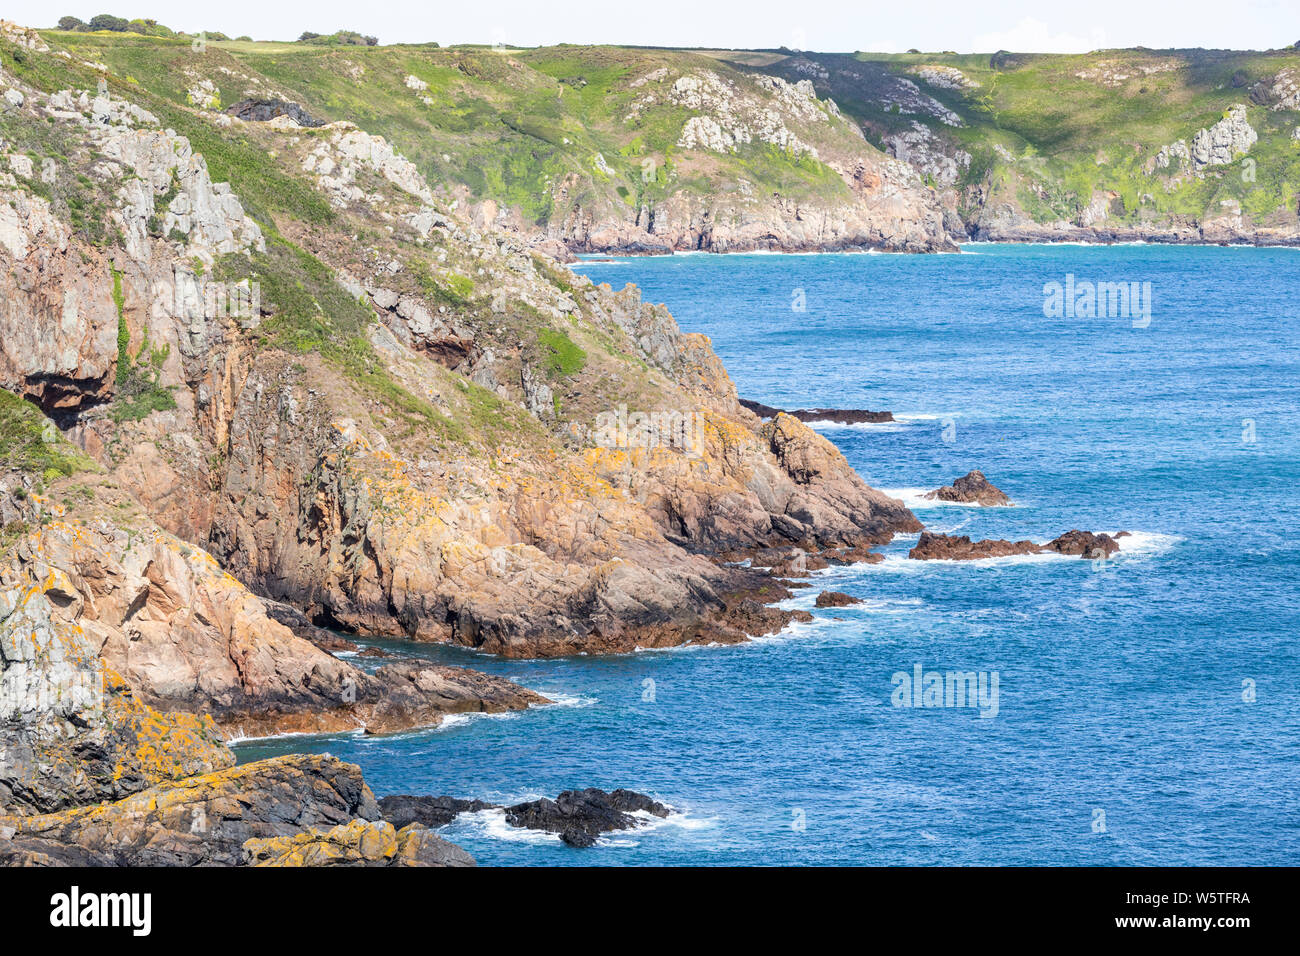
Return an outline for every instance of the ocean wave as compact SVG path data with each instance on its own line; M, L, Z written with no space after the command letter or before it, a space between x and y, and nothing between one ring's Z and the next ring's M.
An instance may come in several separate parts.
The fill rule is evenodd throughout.
M563 845L558 833L511 826L506 819L506 812L504 808L492 808L473 812L462 813L447 827L459 830L463 828L483 837L511 842L537 844Z
M817 419L804 422L816 431L831 431L844 430L886 432L900 431L907 423L899 421L885 422L857 422L851 423L839 422L828 419Z
M1127 557L1145 557L1164 554L1186 540L1183 536L1151 532L1131 531L1124 537L1117 540L1121 548L1111 560ZM1113 536L1119 532L1107 532Z
M922 573L929 569L948 569L965 566L981 569L1001 568L1022 565L1043 564L1068 561L1083 565L1085 560L1076 555L1065 555L1053 552L969 559L935 559L923 560L907 558L905 554L888 554L883 562L865 566L865 569L885 573Z
M491 808L479 811L462 813L443 829L445 835L454 837L454 831L464 829L486 838L535 845L564 845L559 834L546 831L512 826L507 820L505 808ZM654 831L669 827L675 827L690 831L706 829L716 826L718 818L697 818L668 804L669 811L668 817L659 817L646 811L634 811L629 814L639 821L634 829L609 831L597 840L596 847L614 848L639 846L640 841L631 837L642 837ZM533 796L515 802L524 802L540 798Z
M260 743L284 739L312 737L319 738L348 737L365 737L365 731L362 726L351 730L284 732L262 735L254 735L240 734L224 739L226 745L232 747L250 743Z
M793 597L777 603L775 607L786 610L807 610L816 612L839 612L844 611L877 614L902 614L913 613L925 606L925 602L918 598L860 598L857 603L841 607L821 608L815 607L816 596L821 592L816 588L809 588ZM840 582L826 582L831 585ZM844 587L852 587L845 582ZM803 622L792 622L796 624Z
M910 509L926 509L950 507L979 509L984 508L995 508L1018 507L1015 503L1008 505L983 506L976 502L960 502L926 498L925 496L936 489L914 487L890 489L877 489L889 496L902 501Z
M584 708L592 706L599 702L599 698L592 696L588 696L549 691L537 688L528 688L550 699L551 704L531 705L535 707L543 707L556 706L561 707Z
M1062 554L1055 552L1046 552L971 559L940 559L920 560L908 558L902 553L887 553L883 562L854 566L866 571L901 573L921 573L929 566L944 568L967 566L983 569L1062 562L1071 562L1086 566L1087 560L1078 555ZM1118 539L1120 550L1108 558L1112 562L1143 559L1166 553L1186 539L1180 536L1153 532L1130 531L1127 536ZM1118 532L1105 532L1113 536Z

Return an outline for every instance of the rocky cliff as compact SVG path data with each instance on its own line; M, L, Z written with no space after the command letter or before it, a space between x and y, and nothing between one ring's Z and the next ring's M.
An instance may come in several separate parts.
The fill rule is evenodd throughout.
M196 56L184 40L51 31L43 36L54 48L135 76L151 92L215 114L305 128L366 116L366 132L380 135L408 160L442 201L456 203L478 227L513 231L550 250L656 252L876 248L916 252L952 250L934 192L908 164L889 157L864 139L857 126L805 80L785 81L712 56L667 50L561 47L530 50L409 45L341 50L303 45L287 60L274 45L210 43Z
M1059 241L1295 244L1300 241L1300 212L1292 186L1300 172L1295 144L1300 135L1300 104L1294 95L1300 70L1300 52L1289 47L1268 51L1114 49L1078 55L912 53L897 56L796 53L772 58L760 68L774 77L811 83L819 96L834 98L874 145L912 166L938 193L949 233L984 241Z
M748 554L857 553L920 525L902 504L867 486L832 445L790 414L764 422L739 405L734 386L704 337L683 334L665 308L576 277L517 231L495 229L454 206L387 138L340 120L302 127L287 113L218 113L210 96L160 96L32 33L6 25L0 44L0 336L0 665L0 799L10 814L63 814L22 830L26 857L74 844L98 860L123 859L75 807L107 800L138 821L131 794L160 786L181 794L231 763L221 736L362 728L375 733L437 723L445 713L545 705L540 695L473 671L405 662L367 671L333 655L318 629L460 644L510 656L540 656L740 640L783 627L794 615L768 606L788 592L764 569L737 566ZM438 857L442 850L423 836L388 831L361 813L245 836L274 842L222 849L222 862L389 861ZM769 87L818 124L840 122L806 91ZM743 99L717 128L742 143L757 116ZM796 121L763 131L796 151L813 149Z

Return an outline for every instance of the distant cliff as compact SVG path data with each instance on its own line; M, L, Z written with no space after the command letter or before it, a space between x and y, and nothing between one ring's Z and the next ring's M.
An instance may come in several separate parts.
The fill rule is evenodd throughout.
M1300 50L1287 48L1265 52L1209 50L1110 50L1078 55L836 54L794 53L766 57L760 69L789 81L806 80L859 123L871 143L911 165L940 195L949 234L983 240L1030 241L1064 240L1300 244Z

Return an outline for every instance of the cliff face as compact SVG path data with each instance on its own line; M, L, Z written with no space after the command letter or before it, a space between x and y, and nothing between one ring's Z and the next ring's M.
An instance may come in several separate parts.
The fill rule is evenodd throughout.
M425 828L414 824L397 831L383 820L375 798L356 767L329 757L292 755L165 782L111 803L23 817L0 817L0 827L9 831L0 842L0 862L8 865L139 866L248 865L473 866L472 857Z
M552 251L827 250L868 247L913 252L952 250L935 194L911 168L866 142L855 124L805 80L788 82L719 57L669 50L563 47L510 51L411 45L340 50L302 45L287 59L275 45L211 43L197 56L182 41L50 32L47 40L72 55L135 76L153 94L216 114L310 128L365 116L366 132L385 137L444 202L457 201L479 227L513 231Z
M284 215L270 246L231 186L214 183L186 137L154 126L145 107L107 95L29 89L24 109L68 128L69 156L81 146L119 240L89 251L86 269L102 268L92 308L71 310L74 322L103 324L105 288L121 334L79 337L71 380L103 382L89 369L113 369L108 396L97 385L64 424L165 529L213 552L228 571L258 591L303 607L317 621L364 633L453 641L508 654L552 654L743 637L734 622L737 597L764 585L748 572L721 567L705 555L788 544L811 548L862 547L916 525L906 508L866 487L829 443L792 418L764 426L738 405L732 383L702 337L683 335L666 310L574 277L509 233L482 232L443 209L418 170L382 139L341 123L310 129L240 122L240 134L328 205L329 224L310 227ZM15 327L64 298L62 271L49 266L5 286ZM626 408L676 416L682 434L669 434L650 422L611 436L597 422ZM232 300L258 282L260 300L241 312L189 291L226 274ZM335 310L318 352L296 348L326 295ZM311 682L291 672L285 683L331 695L337 672L325 666ZM232 685L202 689L227 712L244 710ZM187 697L183 678L149 681L160 700ZM159 661L123 661L128 677L162 673ZM39 373L14 374L5 384L33 396ZM191 122L225 125L230 119L197 112ZM287 287L307 283L311 302ZM65 258L87 242L71 236ZM117 156L110 168L91 156Z
M626 203L593 200L580 174L570 174L555 189L546 234L578 252L662 252L700 250L712 252L830 250L870 247L896 251L925 252L954 249L944 231L941 206L913 169L870 148L831 99L820 99L807 79L793 84L772 76L751 77L702 68L681 72L661 67L632 81L641 91L629 106L629 116L637 118L664 105L677 108L686 116L674 148L686 151L675 160L675 175L684 180L707 176L709 189L677 188L628 210ZM797 166L821 170L820 188L783 195L740 175L730 179L724 171L729 161L755 150L779 151Z

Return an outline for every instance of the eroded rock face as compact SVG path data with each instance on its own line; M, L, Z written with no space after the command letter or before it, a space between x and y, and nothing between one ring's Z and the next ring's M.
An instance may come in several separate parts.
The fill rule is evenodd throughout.
M51 416L65 416L107 401L111 394L117 359L117 319L112 296L110 265L100 253L90 252L88 261L83 248L71 242L70 230L54 216L46 199L19 191L6 192L0 187L0 255L6 267L0 271L0 383L36 401Z
M329 829L311 828L295 835L250 839L243 846L244 862L252 866L364 866L368 867L451 866L474 866L474 860L469 854L421 826L411 825L398 830L389 822L355 820Z
M98 865L135 866L216 864L233 865L244 863L244 846L249 840L296 836L305 829L328 829L357 821L380 821L379 809L358 768L330 757L289 755L160 784L112 803L26 817L0 817L0 826L9 827L20 840L41 840L62 847L74 847ZM19 844L25 852L39 852L38 846ZM5 853L5 842L0 840L0 854Z
M927 499L978 504L985 507L1010 505L1011 501L1005 494L989 482L981 471L973 470L967 474L957 479L951 485L942 487L924 495Z
M53 488L57 496L72 488L85 497L76 520L62 515L65 507L28 492L16 517L33 528L0 552L0 805L24 813L114 799L155 783L219 769L234 761L221 736L362 728L377 734L437 724L449 713L519 709L547 703L545 698L505 680L458 668L411 662L391 664L371 675L340 660L268 617L264 603L218 567L212 556L152 526L114 485L87 471ZM8 503L10 482L0 482Z
M1231 164L1239 155L1247 153L1259 137L1247 120L1247 107L1243 104L1234 104L1228 111L1224 118L1207 129L1202 129L1194 136L1191 148L1192 163L1198 168Z
M141 701L126 682L102 661L96 641L75 621L64 614L79 598L75 583L61 570L47 566L0 570L0 809L10 813L36 813L121 797L155 783L226 768L235 762L210 717L158 712Z
M1040 544L1027 540L1013 542L1001 539L972 541L969 536L953 536L923 531L917 544L909 551L909 558L921 560L971 560L1029 554L1056 553L1094 559L1109 557L1120 549L1116 538L1104 533L1096 533L1072 530L1045 544Z
M246 99L227 108L226 113L239 119L252 122L268 122L280 117L288 117L296 126L312 128L325 125L324 121L314 118L297 104L288 101L269 99Z

